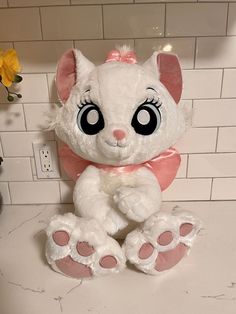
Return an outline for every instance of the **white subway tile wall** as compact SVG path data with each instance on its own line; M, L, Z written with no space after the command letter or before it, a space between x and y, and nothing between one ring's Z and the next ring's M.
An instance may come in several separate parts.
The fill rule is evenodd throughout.
M72 203L73 201L73 194L74 182L70 181L60 181L60 187L61 199L61 203Z
M23 82L17 86L16 91L22 93L23 97L10 104L6 101L6 90L0 85L0 155L4 159L0 172L0 190L4 204L65 203L72 203L73 184L62 170L60 179L37 179L32 145L34 141L57 140L53 131L45 131L49 125L50 115L54 114L58 99L54 83L57 60L63 52L73 47L79 49L95 64L102 63L108 51L124 43L135 49L139 59L142 63L156 50L170 51L178 55L183 68L184 88L181 103L193 108L192 126L175 147L181 152L182 162L175 181L164 193L163 198L168 201L203 200L236 200L236 1L220 0L66 0L0 0L0 50L16 48L22 65Z
M0 9L0 35L1 41L11 41L38 40L42 39L39 10L38 8L17 8L12 9Z
M33 131L37 130L41 131L43 130L47 130L50 124L51 118L53 116L55 116L56 112L56 105L52 103L41 103L37 104L24 104L25 119L26 123L26 127L27 131ZM43 134L45 133L40 133Z
M215 178L214 180L213 178L212 195L211 199L214 200L223 200L221 199L230 200L235 200L236 198L236 188L235 190L236 182L236 178Z
M26 130L25 123L24 113L22 104L1 104L0 109L0 131L24 131ZM1 90L2 94L2 99L6 98L5 91Z
M1 170L0 180L1 182L12 181L28 181L32 180L32 174L30 162L30 158L17 158L19 157L9 158L5 157L4 160L4 165Z
M228 23L227 34L230 35L236 35L236 29L235 20L236 8L236 4L234 3L229 3L229 10Z
M54 72L55 70L57 61L63 53L73 47L73 41L37 41L33 42L16 42L14 47L17 51L19 57L21 61L22 68L24 69L24 73L37 73Z
M7 0L0 0L0 7L7 7L8 5Z
M12 200L12 204L53 204L60 203L60 195L59 182L55 181L48 181L46 182L39 181L35 182L10 182L9 185Z
M70 4L70 0L8 0L9 6L10 7L19 7L36 6L45 6L50 5L48 6L55 5L66 5Z
M224 70L223 79L222 96L224 98L232 98L236 97L236 90L235 86L236 78L236 69L226 69Z
M181 163L179 168L177 174L176 178L185 178L186 176L187 170L188 160L188 156L187 154L185 155L182 154L181 157Z
M43 7L40 9L41 13L42 23L42 33L43 39L48 40L52 40L59 39L57 40L68 39L102 39L103 30L102 29L102 10L101 6L59 6L57 7Z
M54 133L52 132L3 132L1 137L4 156L8 157L12 157L17 156L22 157L33 156L33 150L32 143L35 142L39 142L43 141L52 140L54 139Z
M222 70L214 69L209 70L183 70L183 78L184 82L183 93L182 97L185 99L189 99L210 98L219 98L221 89L222 79Z
M196 60L196 68L230 68L236 67L236 61L235 57L236 51L236 37L202 37L197 39Z
M219 128L218 142L217 145L217 152L235 152L236 150L236 127L221 127L223 128Z
M104 25L104 35L106 39L115 38L130 38L151 37L164 36L164 28L165 6L164 4L131 4L129 5L108 5L103 7Z
M176 54L177 54L180 60L183 69L193 69L194 65L195 38L159 38L157 39L153 38L151 39L136 39L135 44L135 48L136 52L139 57L140 61L144 62L150 57L150 53L161 50L168 50L171 46L171 51Z
M8 183L0 183L0 188L2 200L3 205L4 204L11 204L11 202L9 190Z
M180 3L176 4L166 4L166 36L201 36L222 35L226 35L226 29L227 13L228 5L225 3L191 3L183 4Z

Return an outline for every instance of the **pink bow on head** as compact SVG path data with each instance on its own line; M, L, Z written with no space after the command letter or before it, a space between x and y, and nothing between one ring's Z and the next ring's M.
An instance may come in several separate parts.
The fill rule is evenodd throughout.
M110 62L114 61L127 63L132 64L138 63L137 62L137 60L136 55L134 51L130 51L120 52L120 51L115 49L115 50L110 51L108 54L105 62Z

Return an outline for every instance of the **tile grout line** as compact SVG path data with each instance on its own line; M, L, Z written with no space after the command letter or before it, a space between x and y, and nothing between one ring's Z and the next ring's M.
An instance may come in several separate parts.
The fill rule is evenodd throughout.
M212 200L213 188L213 179L212 177L211 183L210 196L210 200Z
M11 204L13 204L12 199L11 191L10 186L10 182L7 182L8 190L10 200Z
M23 132L27 132L28 131L27 128L26 118L25 109L24 105L26 104L22 103L21 105L22 105L23 116L24 120L25 131L21 131Z
M236 181L236 176L215 176L211 177L181 177L175 178L175 181L194 181L201 180L208 181L212 179L226 179L224 180L231 179L235 179ZM48 178L46 179L37 179L37 181L22 180L6 181L7 180L0 181L0 183L9 183L7 182L16 183L26 183L43 182L47 183L54 182L58 182L58 183L62 181L72 182L73 183L75 181L61 179L59 178ZM37 178L37 175L35 175L33 176Z
M32 177L32 181L28 181L31 182L35 181L34 180L34 176L35 176L33 172L33 168L31 158L33 158L35 161L34 156L34 155L32 156L34 157L30 157L30 166ZM33 147L33 143L31 143L32 145ZM36 175L37 177L37 174Z
M197 51L197 37L195 37L194 48L194 58L193 69L196 69L196 65Z
M223 98L217 97L219 98L208 98L204 97L206 98L195 98L194 101L207 102L217 101L221 100L223 101L234 100L235 102L236 98L236 97ZM36 102L37 101L24 101L24 104L46 104L50 103L53 104L56 102L54 101L43 101L45 102L40 101ZM236 126L236 125L205 125L207 126L202 125L200 126L193 126L196 127L209 127L228 126ZM0 105L9 105L9 103L0 102ZM193 100L188 98L189 99L182 99L182 101L188 101ZM23 104L20 102L16 102L18 103L12 103L15 104ZM47 73L50 74L56 74L54 73Z
M188 178L189 166L189 154L187 154L187 158L186 171L186 180Z
M225 70L223 67L222 72L221 84L220 93L220 98L223 99L222 97L223 93L223 88L224 80Z
M206 71L210 72L221 71L222 74L223 72L223 70L236 70L236 66L231 66L233 67L229 67L221 68L223 67L211 68L183 68L182 71L187 73L190 72L198 73L201 72ZM32 75L30 74L38 75L55 74L55 72L54 71L34 72L33 71L29 72L30 71L24 72L22 70L21 74L24 75ZM136 39L130 39L126 41L136 41ZM192 98L183 98L183 100L189 100ZM227 98L236 98L236 96L234 97L224 97ZM73 47L73 40L68 41L71 42ZM15 45L16 42L13 42L11 43ZM107 40L105 39L104 39L105 41ZM77 41L76 39L75 42ZM219 96L218 98L220 98ZM212 99L214 99L213 97Z
M50 104L52 102L50 101L51 99L50 100L51 96L50 90L49 83L48 73L46 73L47 88L47 89L49 101ZM54 103L53 101L52 103Z
M215 148L215 153L218 153L218 150L217 152L218 148L218 144L219 134L219 127L217 127L216 141Z
M193 156L200 155L215 155L213 156L222 155L230 155L235 154L236 156L236 152L234 151L219 151L217 152L213 151L209 151L207 152L178 152L182 155L195 155ZM10 156L4 155L4 158L7 159L12 159L16 158L25 159L34 157L33 153L32 155L22 156L23 155L18 155ZM12 133L10 132L0 132L3 133ZM51 139L53 140L47 140L50 141L55 141L55 139ZM17 133L19 132L14 132ZM26 131L25 133L27 133Z
M59 188L60 200L60 204L62 204L62 193L60 181L59 182Z
M39 9L39 13L40 27L41 35L42 41L44 39L43 32L42 20L42 16L41 7L37 8Z
M202 199L185 199L167 200L163 200L163 203L174 203L179 202L183 203L188 202L229 202L236 201L236 198L220 199L215 199L209 200L209 198L204 199L200 198ZM45 205L66 205L73 205L73 203L68 203L69 202L65 203L61 203L63 204L57 203L40 203L38 204L42 206ZM13 205L20 206L26 205L27 206L31 205L31 206L36 204L34 203L16 203L12 204L2 204L5 206L9 206Z
M227 5L227 9L226 20L226 25L225 36L227 36L228 32L229 20L229 16L230 4L228 1Z
M5 157L4 151L3 148L2 140L1 135L2 132L0 132L0 147L2 152L2 156L0 157Z
M104 7L102 3L101 8L101 12L102 26L102 39L104 40L105 39L105 35L104 20Z
M166 29L167 19L167 5L165 2L164 11L164 38L166 38L166 31L167 27Z
M15 6L1 7L0 10L5 9L18 9L31 8L42 7L46 8L57 7L69 7L71 6L76 7L80 7L89 6L87 7L94 6L98 6L101 4L99 3L78 3L72 4L71 0L69 0L69 4L60 4L40 5L35 5ZM223 0L221 1L197 1L199 0L193 1L183 1L180 0L176 1L168 1L164 2L167 4L174 5L184 5L189 4L193 6L197 4L211 4L212 6L215 4L220 4L224 5L235 1L233 0L232 0L226 3L227 2ZM134 2L127 2L107 3L102 3L103 5L108 6L129 6L134 4L138 6L139 5L151 5L155 4L157 5L164 4L164 3L157 1L155 1L135 2L135 0L130 0ZM7 0L7 3L9 3L9 0Z
M221 35L208 35L202 36L204 35L199 35L183 36L185 35L177 36L168 36L164 37L160 35L161 36L156 35L158 36L153 37L155 36L142 37L144 36L136 37L109 37L105 39L108 40L134 40L132 39L141 40L157 40L176 39L176 40L183 39L193 39L197 37L198 38L218 38L223 39L228 38L226 39L232 38L236 38L236 35L227 35L229 36ZM13 40L16 42L28 43L29 42L38 42L43 41L47 42L64 41L73 41L71 40L80 41L88 41L103 40L100 38L91 38L87 37L89 38L62 38L52 39L54 38L48 39L30 39L26 40L22 39L18 40ZM0 39L0 43L7 43L13 41L11 40L5 40L1 41Z

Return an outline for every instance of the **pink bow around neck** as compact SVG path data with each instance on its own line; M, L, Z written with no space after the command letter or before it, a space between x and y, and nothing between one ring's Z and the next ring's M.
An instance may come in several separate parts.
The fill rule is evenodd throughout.
M166 189L170 185L174 179L177 173L180 163L181 159L179 153L173 148L168 149L163 153L156 157L148 161L141 164L130 165L124 166L113 166L95 163L84 159L77 155L66 145L63 145L59 150L59 154L60 160L66 173L72 180L76 181L85 169L90 165L91 165L108 172L124 173L128 173L136 171L142 167L148 168L156 177L160 185L162 191Z
M127 63L132 64L138 63L137 62L137 60L136 55L134 51L130 51L124 52L123 53L118 50L115 49L115 50L110 51L108 54L105 62L110 62L114 61Z

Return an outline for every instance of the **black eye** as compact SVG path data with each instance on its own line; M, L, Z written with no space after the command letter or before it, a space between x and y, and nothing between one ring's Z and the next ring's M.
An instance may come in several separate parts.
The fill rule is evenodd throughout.
M99 108L95 104L91 103L87 103L83 104L77 116L77 124L81 131L89 135L94 135L100 132L104 127L104 121L103 116Z
M143 135L150 135L156 131L160 126L161 122L161 114L159 110L160 104L157 103L159 102L147 101L146 102L139 106L136 111L132 119L132 120L131 124L134 129L136 133Z

